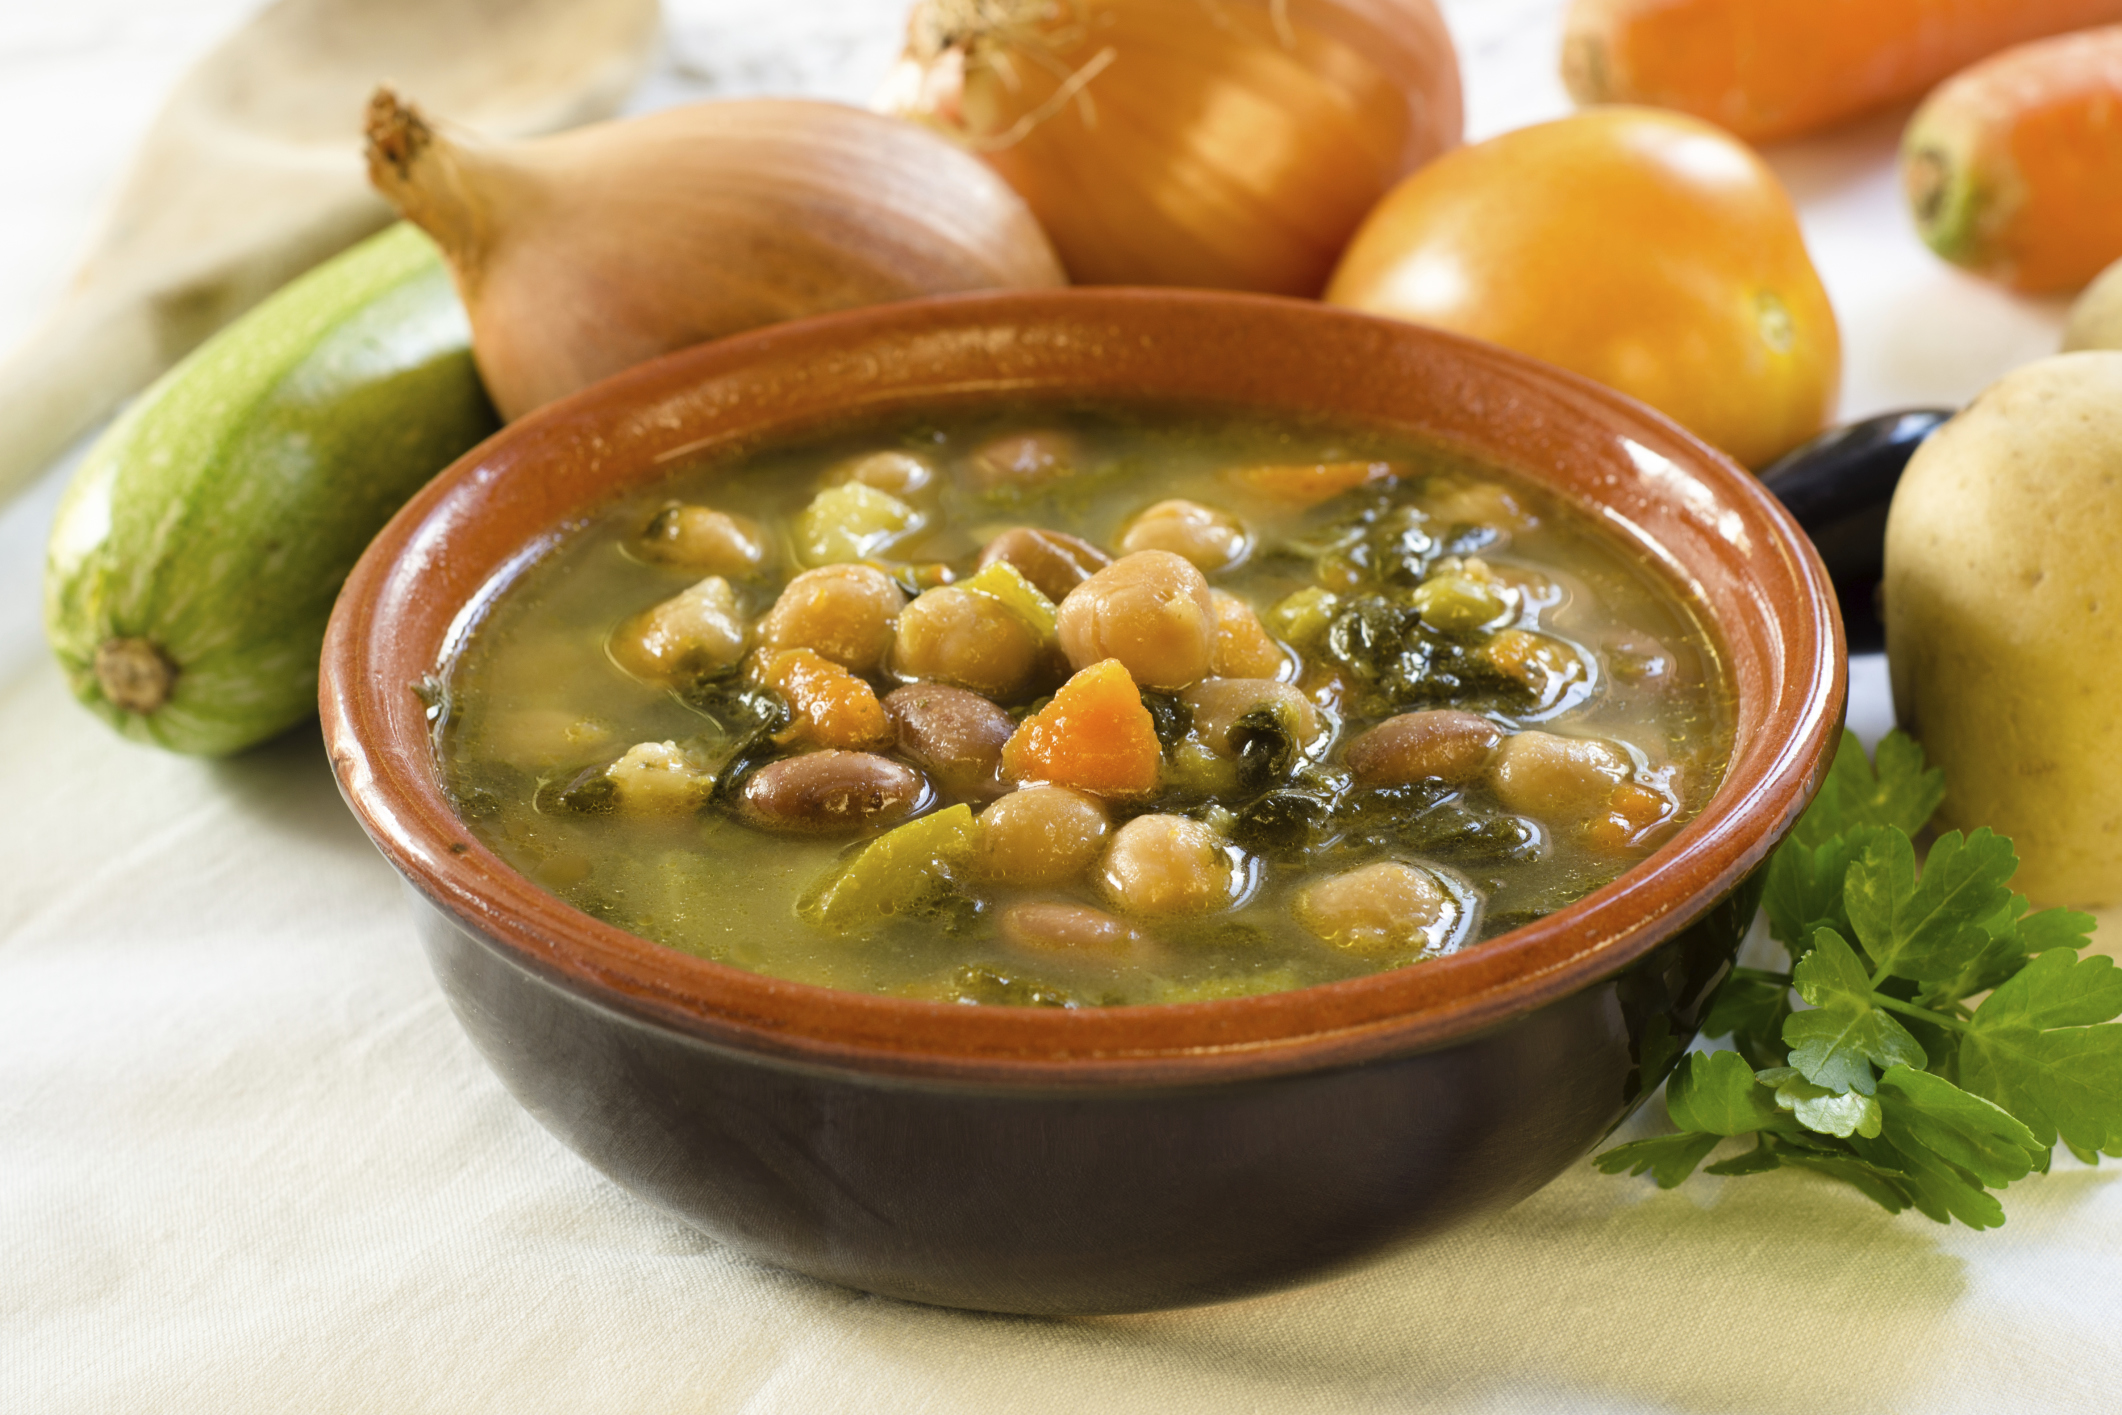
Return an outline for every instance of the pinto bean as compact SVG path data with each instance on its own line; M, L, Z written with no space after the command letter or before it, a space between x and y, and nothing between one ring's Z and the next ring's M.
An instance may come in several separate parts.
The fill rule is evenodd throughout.
M892 823L909 815L922 804L927 784L919 772L905 765L871 753L836 750L821 750L768 763L746 779L741 793L740 814L749 823L764 829L795 833L839 833Z
M1079 453L1074 437L1059 430L1033 430L992 437L973 451L966 464L966 478L973 490L984 493L1011 492L1032 493L1072 474Z
M947 795L963 798L990 797L1000 792L1001 749L1016 728L1008 714L978 693L942 684L921 683L903 686L886 695L882 704L895 729L899 750L923 767Z
M1164 691L1180 691L1208 674L1218 624L1206 580L1190 562L1168 551L1150 550L1127 555L1083 581L1062 600L1057 617L1058 640L1072 667L1079 671L1107 658L1118 659L1138 685Z
M1493 722L1466 711L1438 709L1404 713L1383 721L1348 744L1343 760L1360 786L1394 785L1424 780L1438 780L1460 786L1479 777L1505 734Z
M1507 809L1557 825L1583 821L1602 811L1614 789L1634 773L1629 757L1610 743L1598 739L1565 737L1541 731L1525 731L1510 736L1497 750L1487 770L1496 796Z
M1056 902L1020 902L1003 909L997 921L1000 935L1013 946L1031 952L1122 963L1139 961L1156 947L1153 940L1140 929L1104 911L1084 905Z
M1025 887L1061 885L1079 878L1094 862L1111 828L1105 808L1094 798L1061 786L1032 786L1004 796L980 813L976 860L981 873L990 880Z
M770 654L805 647L859 675L877 673L892 642L896 621L907 599L888 574L867 565L838 564L807 571L792 578L760 625L761 647Z
M1110 556L1088 541L1065 533L1041 528L1017 527L996 535L982 548L978 563L982 568L998 560L1011 564L1043 594L1056 603L1091 575L1113 562Z
M897 451L880 451L851 458L838 464L828 472L826 479L828 486L853 482L903 498L927 487L933 479L934 471L928 462L914 455Z

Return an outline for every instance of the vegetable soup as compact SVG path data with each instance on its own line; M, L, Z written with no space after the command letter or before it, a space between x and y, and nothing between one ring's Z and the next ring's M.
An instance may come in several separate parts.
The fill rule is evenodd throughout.
M1533 484L1400 434L1221 411L1103 406L907 417L694 467L569 529L493 588L431 689L445 787L477 837L530 878L592 915L699 956L805 983L964 1003L1078 1006L1191 1001L1302 987L1414 963L1472 945L1583 897L1647 855L1708 800L1730 749L1730 698L1714 645L1688 601L1613 534Z

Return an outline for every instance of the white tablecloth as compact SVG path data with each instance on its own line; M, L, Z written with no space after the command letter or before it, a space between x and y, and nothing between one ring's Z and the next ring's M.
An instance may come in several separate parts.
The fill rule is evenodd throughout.
M1852 1193L1799 1174L1694 1182L1671 1194L1578 1168L1516 1209L1353 1277L1275 1298L1160 1316L1060 1322L969 1315L885 1301L755 1265L626 1196L561 1147L506 1096L451 1020L412 939L394 878L341 807L312 728L225 764L178 759L122 742L70 702L36 629L37 584L56 478L0 520L0 1411L960 1411L1916 1412L2122 1409L2122 1197L2116 1168L2059 1167L2010 1191L2004 1230L1980 1234L1880 1212ZM0 344L14 341L57 289L162 91L252 0L16 0L0 9ZM2060 305L2015 300L1944 269L1918 248L1899 210L1889 165L1897 118L1771 154L1798 199L1847 336L1846 412L1963 400L2012 364L2052 349ZM863 98L892 48L898 6L885 0L674 3L672 51L639 102L648 107L707 91L800 91ZM1552 0L1463 0L1446 6L1462 46L1475 136L1564 111L1552 70L1559 5ZM1891 718L1877 662L1860 664L1853 720L1873 735Z

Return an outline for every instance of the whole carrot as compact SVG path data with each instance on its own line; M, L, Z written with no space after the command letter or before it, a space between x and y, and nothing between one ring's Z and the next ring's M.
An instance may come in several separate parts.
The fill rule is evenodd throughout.
M1946 82L1918 109L1903 139L1901 177L1923 240L1946 259L2025 292L2076 290L2122 255L2122 24L2022 45L1976 65Z
M1770 141L1809 133L1886 105L1917 98L1951 74L2010 45L2122 19L2122 0L1573 0L1566 25L1561 72L1578 103L1639 103L1679 109L1716 122L1748 141Z

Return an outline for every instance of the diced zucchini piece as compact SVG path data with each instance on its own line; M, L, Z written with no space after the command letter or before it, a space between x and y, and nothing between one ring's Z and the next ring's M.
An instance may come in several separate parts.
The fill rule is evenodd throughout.
M1464 574L1440 574L1427 579L1413 592L1413 600L1425 623L1447 634L1470 634L1497 627L1509 621L1517 612L1517 593L1499 582Z
M1300 647L1307 647L1322 634L1340 607L1339 597L1324 588L1314 586L1298 590L1271 607L1266 618L1267 627L1278 637Z
M978 835L971 806L961 803L899 827L879 837L852 856L837 863L809 888L797 905L799 917L814 925L842 933L866 930L893 916L915 912L949 889L969 865Z
M1043 647L1056 640L1056 606L1011 563L997 559L979 570L975 575L959 583L962 588L987 595L1001 603L1034 630Z
M797 556L808 566L854 562L880 553L919 524L920 517L913 507L889 493L854 481L820 491L806 508L795 517L793 531Z

